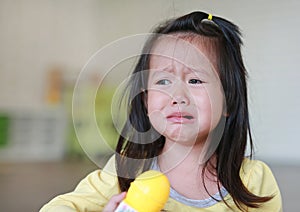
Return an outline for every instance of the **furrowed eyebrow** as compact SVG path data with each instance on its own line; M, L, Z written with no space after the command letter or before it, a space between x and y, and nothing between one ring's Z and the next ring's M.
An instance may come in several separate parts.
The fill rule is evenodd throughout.
M197 69L195 68L191 69L193 68L186 68L182 71L186 74L198 74L208 76L212 75L207 71L201 68ZM159 73L173 73L175 72L174 69L170 68L170 69L168 68L164 68L166 69L153 69L158 71L153 74L155 75Z
M169 72L173 72L173 67L171 65L167 65L169 66L166 66L162 68L153 68L149 70L152 70L158 71Z
M200 68L194 67L187 67L183 70L185 73L186 74L199 74L201 76L210 77L215 74L211 73L203 68L199 67ZM156 71L152 74L152 77L156 77L154 76L165 73L170 74L175 72L174 68L171 66L169 65L163 68L159 68L153 69L150 70ZM212 68L211 71L213 72Z
M206 76L209 77L207 76L211 76L211 73L210 73L204 69L202 68L196 69L198 68L190 68L188 69L192 71L189 72L194 73Z
M152 75L152 77L154 77L159 74L164 73L173 73L174 71L171 66L168 66L163 68L151 69L151 70L155 71Z

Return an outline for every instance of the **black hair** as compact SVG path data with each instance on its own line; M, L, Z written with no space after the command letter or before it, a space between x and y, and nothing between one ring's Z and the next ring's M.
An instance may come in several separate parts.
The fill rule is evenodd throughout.
M141 89L147 88L147 74L135 74L145 70L149 70L149 65L151 48L158 37L164 34L190 34L214 40L217 44L216 50L218 59L218 74L224 90L228 116L225 117L225 127L219 144L215 152L216 158L215 170L219 183L224 186L231 196L239 209L244 210L244 206L248 207L257 208L263 203L270 200L272 196L260 197L250 192L243 183L240 177L240 169L245 156L248 136L250 147L250 157L252 156L253 150L253 146L250 128L248 111L247 96L247 86L246 84L247 72L244 66L241 51L241 47L242 43L240 30L236 25L220 17L215 16L209 21L207 13L197 11L169 21L157 27L154 31L155 34L148 40L133 72L132 78L128 84L129 96L129 106L128 110L129 116L118 142L116 149L116 161L119 184L121 190L126 191L137 175L150 168L152 162L151 158L159 155L164 145L165 139L163 136L157 136L154 142L145 143L145 139L151 141L150 137L146 138L142 137L138 138L136 134L132 131L132 127L139 132L146 132L151 128L151 124L147 115L147 108L145 104L146 92L141 92ZM207 162L201 174L204 174L204 169L209 165ZM133 161L128 159L140 159ZM221 195L227 206L229 206Z

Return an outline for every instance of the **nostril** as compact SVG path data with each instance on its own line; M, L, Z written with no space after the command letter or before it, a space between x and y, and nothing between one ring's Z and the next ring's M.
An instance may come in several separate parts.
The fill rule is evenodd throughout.
M180 104L186 104L186 101L184 100L179 101L175 100L173 100L172 103L173 105Z

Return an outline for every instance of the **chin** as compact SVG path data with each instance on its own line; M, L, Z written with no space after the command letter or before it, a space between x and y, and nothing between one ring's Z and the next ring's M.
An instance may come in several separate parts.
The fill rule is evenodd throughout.
M197 139L197 135L192 136L192 134L184 133L185 134L180 134L176 133L176 134L167 135L165 136L167 140L172 140L170 141L175 142L181 144L190 145L194 145L196 143Z

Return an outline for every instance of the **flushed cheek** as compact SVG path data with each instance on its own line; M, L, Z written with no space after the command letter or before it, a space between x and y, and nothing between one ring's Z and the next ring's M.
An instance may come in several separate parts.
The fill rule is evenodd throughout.
M221 117L224 110L224 97L223 93L219 87L220 86L215 85L213 89L209 89L208 92L208 100L210 104L211 126L214 129L220 120Z
M207 85L205 88L204 86L202 90L192 91L192 95L195 107L197 108L197 120L199 125L200 131L200 133L207 133L212 130L215 126L218 120L219 119L215 117L219 117L218 106L215 106L221 104L215 99L214 92L213 93Z
M149 89L148 92L148 97L147 101L148 105L148 112L154 110L160 110L164 108L167 105L169 97L165 94L160 91L157 91Z
M157 110L152 110L148 115L151 123L155 130L156 130L161 134L163 134L165 131L167 127L167 120L163 117L165 117L163 113L161 111Z
M169 99L168 95L162 94L161 92L157 91L148 91L148 114L150 121L155 129L159 132L161 133L162 132L166 129L166 126L167 122L165 118L166 114L164 114L164 110L165 108L168 104L170 100Z
M200 102L199 103L200 107L198 107L197 122L199 130L198 135L202 137L207 135L215 129L215 128L218 124L220 120L221 114L219 107L215 106L215 109L214 107L209 100L207 101L204 102L206 103Z
M212 115L211 104L209 100L209 98L205 97L201 96L203 97L198 98L196 102L195 103L195 107L197 107L196 114L197 119L197 124L199 128L200 132L204 133L205 132L209 132L212 120Z

